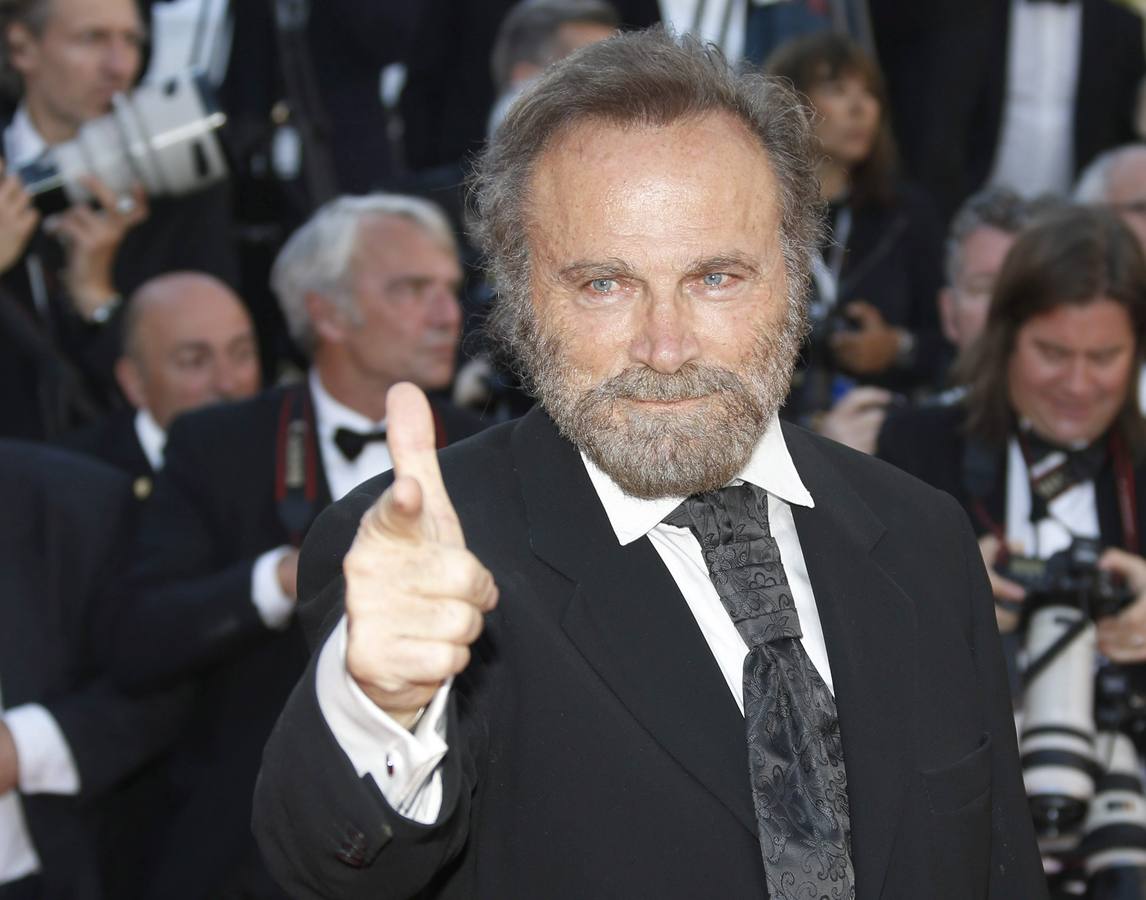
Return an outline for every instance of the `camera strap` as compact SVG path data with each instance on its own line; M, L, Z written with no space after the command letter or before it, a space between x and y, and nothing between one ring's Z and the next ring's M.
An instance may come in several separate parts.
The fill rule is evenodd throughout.
M1136 481L1133 464L1124 439L1118 429L1112 429L1107 440L1107 450L1114 471L1115 493L1122 534L1121 546L1129 553L1140 554L1140 534L1137 518ZM964 456L964 479L972 499L972 512L982 528L998 537L1002 562L1007 552L1005 527L991 516L983 499L990 489L982 477L971 477L976 474L982 476L985 472L970 472L977 462L981 463L987 448L969 443ZM1019 440L1027 466L1032 506L1034 510L1037 496L1041 498L1024 439L1020 436ZM1057 467L1044 474L1043 481L1048 491L1056 487L1059 476ZM998 476L997 465L992 459L990 467L991 482Z
M277 513L292 546L298 547L318 512L318 486L317 467L318 463L317 434L314 414L308 391L303 384L285 389L280 407L276 443L275 497Z
M1091 624L1091 619L1084 617L1073 623L1038 657L1030 662L1022 671L1020 677L1024 691L1034 679L1051 664L1058 655L1079 635Z

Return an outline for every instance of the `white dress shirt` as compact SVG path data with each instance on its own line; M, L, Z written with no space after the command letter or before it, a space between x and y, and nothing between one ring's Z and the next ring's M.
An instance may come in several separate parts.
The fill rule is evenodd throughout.
M347 459L334 442L335 433L340 427L363 433L385 429L385 420L376 422L336 400L324 387L316 369L312 369L307 377L311 395L320 457L332 500L340 499L360 484L392 468L392 460L385 441L374 441L366 444L358 457L352 461ZM277 575L278 562L293 548L285 545L263 553L257 558L252 571L251 598L262 620L270 628L286 628L296 603L281 588Z
M8 168L19 167L39 157L48 148L46 143L31 121L25 105L21 102L3 135L5 160Z
M345 616L320 652L316 681L317 700L326 721L360 776L371 775L394 810L422 824L435 821L440 810L441 786L437 767L447 751L444 716L449 683L439 690L412 733L401 727L369 700L348 675L345 666ZM738 706L743 713L743 661L749 650L729 617L711 581L699 545L689 530L666 525L662 521L684 498L644 500L628 496L589 460L582 458L595 490L622 547L647 536L668 569L692 612ZM785 444L778 419L773 419L739 478L767 491L770 528L777 543L803 631L802 644L830 691L833 683L817 607L790 507L815 505L797 472Z
M18 790L0 795L0 885L23 878L40 870L40 861L29 832L20 799L21 794L45 793L67 795L78 794L80 783L78 770L68 744L54 717L40 704L24 704L5 711L0 696L0 715L11 734L16 750L19 767Z
M1030 522L1031 504L1030 479L1026 462L1017 439L1012 437L1009 442L1007 463L1006 536L1008 542L1022 548L1022 553L1044 559L1069 546L1073 537L1098 538L1100 534L1095 487L1093 479L1075 485L1052 500L1047 507L1050 515L1035 523Z
M136 435L142 450L152 469L157 472L162 469L164 461L164 451L166 440L166 432L156 421L149 411L140 408L134 418L134 426Z
M989 183L1009 187L1030 198L1045 193L1066 194L1073 178L1073 127L1081 41L1081 2L1055 3L1012 0L1007 53L1007 74L999 141Z

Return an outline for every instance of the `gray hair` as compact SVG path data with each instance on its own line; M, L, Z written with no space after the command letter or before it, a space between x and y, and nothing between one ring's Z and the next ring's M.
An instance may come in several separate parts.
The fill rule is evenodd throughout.
M1094 158L1080 174L1075 186L1072 197L1076 203L1088 205L1108 204L1108 187L1110 174L1116 164L1135 154L1146 152L1146 144L1133 143L1124 145L1105 151Z
M620 27L621 21L616 9L604 0L523 0L508 11L499 26L491 56L491 67L494 83L500 94L509 86L513 66L520 62L528 62L543 67L557 60L559 55L556 40L560 28L568 24L596 24L615 29Z
M313 350L315 337L306 305L307 294L319 294L339 305L354 318L360 313L348 289L348 278L360 227L364 222L389 217L403 218L419 226L453 252L457 252L456 239L446 216L436 204L424 199L411 196L376 193L362 196L341 196L322 205L308 221L292 234L275 259L270 275L270 284L277 297L291 336L303 351L309 353Z
M963 244L971 234L980 228L990 227L1015 236L1040 216L1062 207L1063 202L1048 195L1028 200L1010 188L999 186L992 186L975 193L966 199L955 214L950 225L946 245L945 272L948 286L956 284L962 265L962 252Z
M582 122L661 126L720 112L732 115L753 134L769 161L779 190L780 242L785 262L789 299L802 321L813 246L817 245L823 225L815 166L816 148L808 111L786 81L754 73L734 73L718 49L688 36L677 39L658 27L620 35L581 49L542 74L519 98L478 161L470 185L471 236L483 252L487 271L499 294L486 326L489 333L518 366L528 388L535 387L528 360L536 358L539 338L530 300L530 265L526 221L530 179L539 156L557 138Z

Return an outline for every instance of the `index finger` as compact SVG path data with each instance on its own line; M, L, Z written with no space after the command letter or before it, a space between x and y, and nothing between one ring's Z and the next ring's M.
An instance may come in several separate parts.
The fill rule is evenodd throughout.
M393 463L395 482L409 477L417 481L422 493L423 509L433 522L439 541L464 547L464 538L453 507L443 481L438 461L434 417L428 400L419 387L407 382L393 385L388 392L386 405L387 425L387 444Z

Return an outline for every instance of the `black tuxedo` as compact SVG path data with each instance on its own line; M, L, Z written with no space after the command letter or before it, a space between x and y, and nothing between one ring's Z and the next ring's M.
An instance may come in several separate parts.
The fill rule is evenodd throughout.
M407 897L419 892L442 897L762 897L765 882L749 783L744 721L678 588L647 538L621 548L578 456L542 410L441 453L442 471L471 549L492 570L501 597L452 692L441 816L435 828L411 824L389 808L370 779L360 780L325 724L315 698L313 666L294 692L267 746L256 796L254 828L270 868L295 897ZM998 640L981 561L959 510L944 497L884 465L796 428L784 427L789 450L817 506L792 509L825 636L835 687L848 777L858 898L1038 898L1045 891L1019 772ZM307 630L318 639L341 609L340 563L362 514L390 481L384 477L367 483L325 513L307 540L299 576Z
M94 801L171 742L182 722L183 706L176 695L128 696L113 686L103 673L102 658L124 596L118 572L124 562L135 513L129 481L121 474L94 461L52 448L0 441L0 551L0 689L5 709L32 702L44 705L62 729L80 774L79 796L31 795L20 797L32 839L43 866L43 898L90 898L100 896L97 864L115 864L114 855L133 848L98 846L110 834L104 808Z
M961 404L947 406L927 406L895 413L888 418L880 432L877 449L878 456L954 497L966 510L977 533L981 535L991 530L990 523L1004 526L1006 513L1006 444L981 448L968 458L966 437L964 433L965 409ZM1095 479L1095 493L1101 538L1105 545L1126 546L1119 512L1114 463L1109 457ZM1146 533L1146 495L1139 489L1136 493L1136 514L1139 534ZM1133 469L1136 484L1146 483L1146 466L1140 461Z
M989 176L998 144L1007 79L1007 57L1011 3L1007 0L958 0L911 5L889 0L869 0L880 59L887 77L893 121L903 154L913 176L932 190L947 215ZM1137 139L1134 120L1138 85L1146 71L1142 18L1112 0L1082 0L1082 28L1072 134L1076 173L1102 151Z
M139 500L145 499L150 493L154 472L140 442L135 425L136 409L122 409L110 414L94 424L67 434L61 439L60 445L100 460L120 470L132 478L133 492Z
M262 746L283 703L305 664L303 642L295 625L279 631L266 627L251 600L252 567L258 555L290 541L275 501L278 436L284 400L310 394L303 385L274 388L247 400L194 411L178 418L169 430L164 467L143 510L133 579L138 590L138 600L122 622L115 656L119 676L128 683L150 685L191 674L197 679L197 715L172 770L177 806L166 852L155 861L154 897L215 897L226 883L239 883L263 897L248 825L251 795ZM450 439L463 437L477 429L475 418L441 405L438 412ZM331 503L317 443L315 512Z

